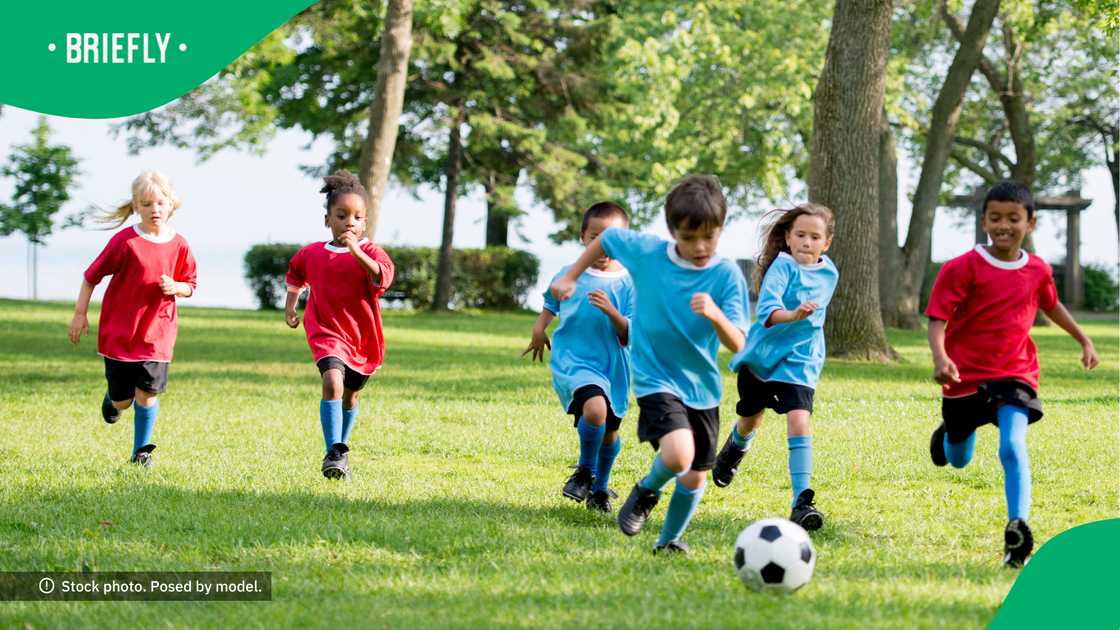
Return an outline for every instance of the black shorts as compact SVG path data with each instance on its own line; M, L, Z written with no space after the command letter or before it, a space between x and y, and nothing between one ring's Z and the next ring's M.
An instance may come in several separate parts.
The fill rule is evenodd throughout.
M333 356L328 356L319 360L316 364L321 375L330 369L337 369L343 373L343 384L345 388L351 391L360 391L366 384L370 375L364 375L354 370L345 364L340 358Z
M761 381L745 365L738 370L737 386L739 395L736 411L742 417L752 417L768 407L781 415L794 410L804 410L812 413L813 409L814 390L806 386L776 381Z
M1043 418L1042 403L1034 389L1022 382L1010 379L993 381L981 384L976 393L964 397L942 399L942 417L944 421L949 442L954 444L965 441L978 428L987 424L997 424L997 408L1004 403L1018 405L1027 409L1029 424L1037 421Z
M108 394L112 401L122 401L134 399L136 388L152 394L159 394L165 391L168 378L169 363L152 361L128 362L115 360L105 357L105 376L108 383Z
M605 424L607 432L614 431L619 431L621 420L614 412L609 398L600 386L596 385L586 385L580 387L574 392L572 401L566 412L573 416L573 426L578 426L579 419L582 415L584 406L587 401L595 397L600 396L604 398L607 408L607 416Z
M665 435L677 429L690 429L693 434L695 452L691 470L706 471L714 466L718 449L719 425L719 408L695 409L688 407L675 395L664 393L658 393L637 398L640 411L638 423L638 436L640 441L649 442L656 451L659 447L659 440Z

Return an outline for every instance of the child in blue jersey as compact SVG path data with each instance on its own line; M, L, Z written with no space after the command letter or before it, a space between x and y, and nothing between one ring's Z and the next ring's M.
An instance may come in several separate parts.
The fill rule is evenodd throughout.
M630 387L629 329L634 307L634 288L627 270L616 261L605 256L595 260L579 277L572 298L561 304L546 290L544 297L544 307L533 328L531 342L522 355L532 352L531 360L542 360L546 347L552 351L550 362L553 385L564 409L574 417L580 443L578 464L561 491L564 496L577 502L587 501L587 508L610 513L613 494L608 487L611 470L621 447L618 430L627 409ZM628 217L622 206L609 202L599 202L584 213L580 240L586 245L608 228L628 226ZM557 315L561 320L550 345L546 329ZM568 272L565 266L553 280Z
M738 372L738 420L718 455L713 472L713 482L721 488L730 484L768 408L787 416L789 470L793 492L793 506L790 520L811 531L823 526L823 515L813 506L814 492L809 486L812 463L812 448L810 426L814 393L825 359L824 326L827 308L837 284L838 270L824 252L830 247L834 226L832 211L817 204L805 204L792 209L775 211L776 218L766 231L754 278L759 294L755 321L749 332L746 347L732 359L731 369Z
M658 501L663 487L675 477L677 481L654 552L687 552L687 546L680 539L704 493L707 470L714 464L719 430L719 405L722 393L720 372L716 360L720 344L737 353L744 345L749 313L746 281L735 263L714 255L726 215L726 202L716 177L695 175L684 178L667 196L665 212L673 242L619 228L606 229L551 288L561 302L574 294L580 274L604 255L618 260L630 272L636 291L636 309L630 332L636 398L639 406L638 437L658 450L648 474L635 485L617 516L623 534L638 535Z

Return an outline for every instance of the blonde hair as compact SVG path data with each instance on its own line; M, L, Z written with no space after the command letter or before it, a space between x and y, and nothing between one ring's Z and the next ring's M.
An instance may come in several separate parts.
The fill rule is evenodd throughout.
M169 219L181 205L180 199L175 195L167 178L162 173L155 171L144 171L134 179L131 185L131 196L130 200L119 205L113 209L106 211L98 218L98 222L108 225L107 230L122 226L134 212L134 203L138 202L141 195L155 191L160 192L170 200L172 207L171 213L167 215Z

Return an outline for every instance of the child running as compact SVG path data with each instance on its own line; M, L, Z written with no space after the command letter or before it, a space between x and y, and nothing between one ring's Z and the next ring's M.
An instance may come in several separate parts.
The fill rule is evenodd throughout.
M101 405L101 414L107 424L117 423L123 409L134 406L134 430L131 463L150 468L155 447L151 440L159 409L158 395L165 391L177 333L177 297L191 297L196 287L196 263L186 240L167 224L181 204L163 174L145 171L131 183L131 199L103 217L102 221L119 228L134 212L141 221L118 231L85 272L69 330L69 340L76 345L89 328L87 311L94 288L105 276L112 276L102 302L98 334L98 353L104 358L107 390Z
M1031 481L1025 437L1028 425L1043 418L1041 402L1037 395L1040 374L1036 348L1029 334L1038 308L1082 345L1082 365L1090 370L1100 362L1092 342L1058 300L1050 266L1040 258L1023 250L1022 243L1036 226L1035 203L1029 189L1015 181L1003 181L990 188L983 205L982 226L991 241L945 263L937 277L925 312L929 319L928 337L934 364L934 380L942 385L942 422L931 436L930 452L934 465L964 468L973 457L977 428L990 423L998 426L1000 437L998 454L1003 468L1008 521L1004 531L1004 566L1020 568L1033 550L1033 536L1027 523L1030 517Z
M559 304L549 290L544 293L544 307L533 328L531 342L522 355L532 352L531 360L542 360L546 347L551 349L550 365L554 388L565 411L573 416L579 439L579 460L574 472L563 486L562 495L579 503L586 499L588 508L610 514L614 495L608 486L612 467L622 445L617 432L627 410L630 387L629 329L634 309L634 288L628 272L615 260L604 256L595 260L578 278L572 298ZM609 202L599 202L584 213L580 236L582 244L587 245L608 228L626 228L629 218L622 206ZM561 320L550 345L546 328L557 315ZM563 267L553 280L563 277L570 267Z
M354 175L344 170L327 177L320 192L326 194L325 225L331 230L332 240L304 246L291 259L286 278L288 289L285 307L285 321L292 328L298 327L300 320L295 308L303 289L311 289L305 311L304 326L308 343L322 379L322 396L319 412L326 451L321 467L322 474L329 479L347 479L351 476L348 458L350 436L358 413L358 397L368 379L384 361L384 344L378 299L392 282L395 267L386 252L364 237L366 226L366 191Z
M823 526L823 516L814 506L814 491L809 487L812 465L812 443L810 424L815 390L825 359L824 326L827 308L838 281L838 270L824 253L830 246L834 228L832 212L826 207L814 204L804 204L791 209L774 211L774 221L765 232L762 250L757 259L754 281L759 290L756 318L748 334L746 348L732 359L731 369L737 372L739 399L736 409L739 417L717 458L712 477L717 486L724 487L730 484L763 419L766 407L787 416L788 465L792 488L792 509L790 520L811 531Z
M594 239L577 261L552 286L556 298L562 302L574 294L581 274L604 255L619 261L631 274L636 290L636 309L630 332L634 371L634 387L639 407L638 437L658 450L648 474L635 485L618 513L619 528L628 536L638 535L658 501L663 487L675 477L677 481L654 552L686 553L689 547L680 539L704 493L707 472L715 461L722 387L716 357L721 344L736 353L742 349L748 324L749 308L746 281L734 262L715 256L726 214L726 201L715 176L692 175L684 178L667 196L665 209L668 226L675 243L620 228L610 228Z

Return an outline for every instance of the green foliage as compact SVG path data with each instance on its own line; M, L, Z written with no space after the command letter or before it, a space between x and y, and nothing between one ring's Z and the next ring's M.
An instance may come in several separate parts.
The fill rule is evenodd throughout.
M529 252L503 247L490 247L483 249L458 249L453 251L452 302L453 307L512 310L522 307L539 274L539 260ZM382 246L395 264L394 282L385 295L387 299L408 301L416 309L428 309L434 297L438 254L437 248L396 246ZM262 309L278 309L286 292L285 276L290 258L303 246L296 244L269 243L253 245L245 255L245 275Z
M1096 312L1112 312L1118 309L1118 293L1120 289L1115 278L1115 269L1110 269L1102 265L1086 265L1083 270L1084 280L1084 309Z
M54 229L54 216L70 198L70 191L79 172L78 166L79 162L68 146L50 144L50 130L45 117L41 117L33 132L33 143L15 146L6 163L0 170L3 175L14 179L14 190L9 204L0 204L0 236L7 236L17 232L23 233L32 245L41 245Z

